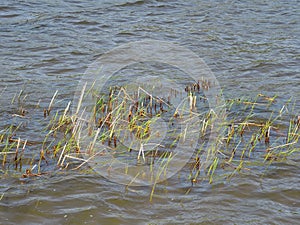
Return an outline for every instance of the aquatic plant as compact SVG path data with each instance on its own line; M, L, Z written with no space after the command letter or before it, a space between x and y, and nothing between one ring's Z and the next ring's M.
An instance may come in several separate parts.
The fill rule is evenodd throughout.
M134 91L128 92L128 87L108 87L108 93L98 93L97 90L83 88L74 112L69 111L72 103L68 102L64 109L55 111L55 100L58 96L58 91L55 92L47 108L41 109L44 120L48 120L48 126L43 129L46 133L41 148L31 154L31 159L25 151L30 142L19 137L18 132L22 122L18 126L12 125L0 131L0 155L3 175L8 171L20 171L23 178L40 176L47 174L40 168L45 164L53 170L73 170L83 172L90 172L91 162L100 157L104 158L109 154L113 160L117 159L128 162L128 166L123 169L126 174L130 169L130 165L143 165L149 167L149 171L154 172L148 177L152 182L152 190L149 196L152 201L156 186L166 175L169 167L174 157L174 151L180 140L185 139L188 134L186 129L178 129L178 125L195 116L200 122L197 128L198 138L196 148L192 149L193 155L183 169L186 179L190 181L192 186L200 182L207 181L211 183L219 179L231 179L235 174L256 172L258 166L265 168L274 163L286 160L294 155L299 154L300 116L294 112L292 99L281 106L276 96L269 97L260 93L253 99L240 98L236 99L228 99L223 107L227 110L226 116L218 130L214 144L207 145L211 131L217 116L208 106L206 97L202 91L214 84L204 80L189 84L181 92L171 88L168 96L156 96L144 87L140 86ZM160 143L161 130L156 130L154 124L163 117L168 118L166 128L165 138ZM18 113L13 115L22 118L26 115L25 108L22 104L22 90L17 97L20 107ZM88 106L84 105L84 99L87 94L92 94L94 103ZM171 104L172 98L176 98L183 95L183 101L175 107ZM82 141L86 138L90 140L88 148L82 148ZM143 175L137 173L136 177L131 181L127 183L127 188L133 184L134 180ZM82 113L86 110L90 110L90 118L84 118ZM88 130L88 136L82 136L84 130ZM201 157L204 153L210 156L206 158Z

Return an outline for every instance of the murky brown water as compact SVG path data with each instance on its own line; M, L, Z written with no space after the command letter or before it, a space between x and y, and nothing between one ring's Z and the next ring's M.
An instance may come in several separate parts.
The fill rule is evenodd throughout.
M260 1L245 2L239 1L188 1L85 1L15 1L11 0L0 5L0 130L12 124L24 123L17 134L23 139L27 139L35 144L28 148L31 154L38 154L46 133L42 128L48 123L43 118L42 109L48 105L55 90L59 90L57 109L63 109L72 99L79 80L89 64L106 51L125 43L141 40L148 38L174 42L192 50L204 60L214 73L224 91L224 96L237 98L241 96L254 97L259 93L271 96L278 94L278 101L283 103L292 97L295 102L295 113L299 112L300 88L300 51L299 1L274 2ZM64 172L58 171L29 181L20 179L21 170L17 174L12 170L7 174L1 169L0 198L0 224L189 224L298 224L300 219L300 182L299 167L300 158L297 154L283 163L276 163L267 169L258 167L253 173L234 177L231 181L221 180L211 185L206 182L195 184L187 195L191 183L177 175L157 186L153 202L149 204L150 187L141 187L129 189L105 179L97 174L80 174L69 171ZM26 119L11 117L18 109L17 103L11 104L12 97L24 89L21 101L28 113ZM264 111L258 112L257 118L265 117ZM288 125L283 121L282 127Z

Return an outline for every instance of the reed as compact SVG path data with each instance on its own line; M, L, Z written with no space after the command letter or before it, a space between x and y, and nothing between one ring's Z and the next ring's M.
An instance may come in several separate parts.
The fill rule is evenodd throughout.
M84 84L74 115L70 113L71 101L67 103L64 109L55 111L55 103L59 96L56 90L47 108L41 112L41 120L48 121L48 126L44 129L46 133L40 148L32 152L27 152L32 143L27 139L23 139L18 135L22 122L17 126L12 125L0 131L0 157L3 170L23 171L22 177L28 177L43 176L42 167L47 166L66 170L89 171L89 163L97 157L104 155L107 151L115 157L122 156L138 164L148 165L153 174L151 176L152 187L149 198L151 202L155 194L155 188L167 173L168 168L174 156L174 150L180 140L186 140L189 134L187 129L178 129L179 124L188 122L195 115L201 122L198 128L199 136L197 148L193 149L194 154L183 170L187 170L186 175L186 180L190 180L192 186L205 181L209 183L216 182L220 179L230 179L237 174L250 172L259 165L267 167L272 163L280 162L292 157L300 152L299 142L300 130L300 115L295 114L295 106L291 99L281 106L277 96L256 95L253 99L240 98L236 99L227 99L224 107L227 111L227 117L222 123L213 144L207 145L212 128L217 117L216 113L208 108L207 100L202 91L211 88L212 82L201 80L186 86L182 93L173 89L165 96L154 96L146 87L139 87L133 92L124 87L108 87L109 94L101 94ZM154 125L162 118L168 119L167 126L166 143L154 142L160 138L160 130L156 130ZM23 90L12 99L11 104L16 102L21 110L16 117L20 119L25 119L24 113L26 96ZM92 94L96 104L92 108L91 118L83 118L86 108L82 107L87 94ZM82 149L81 138L84 129L89 129L88 138L92 139L90 146L86 149ZM183 94L187 96L174 108L171 103L173 99ZM137 143L139 147L135 154L131 150ZM154 146L151 151L145 149L148 144ZM259 117L258 112L264 112L264 117ZM135 180L131 180L126 187L131 186ZM159 168L154 175L154 166ZM96 148L100 142L101 149ZM37 169L37 173L33 173L33 169ZM206 158L201 157L205 152ZM142 175L137 174L135 179ZM123 168L125 173L128 168ZM31 159L27 155L32 155Z

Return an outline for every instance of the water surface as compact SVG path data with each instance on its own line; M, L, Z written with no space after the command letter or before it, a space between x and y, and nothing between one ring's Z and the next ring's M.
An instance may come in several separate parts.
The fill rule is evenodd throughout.
M299 22L300 1L187 1L128 1L124 0L106 1L37 1L28 0L20 1L8 0L0 6L0 130L12 124L24 123L18 134L22 139L27 139L36 144L28 148L28 154L38 154L46 132L42 128L48 123L43 118L43 108L47 107L55 90L59 91L56 109L62 109L72 100L78 82L89 65L98 57L113 48L125 43L147 39L153 39L177 43L193 51L204 60L214 73L224 92L225 98L254 97L259 93L271 96L278 95L278 101L283 103L292 97L295 102L295 112L299 112L300 80L300 29ZM186 194L191 186L190 182L176 176L158 186L153 202L149 204L150 187L143 187L126 190L124 186L111 182L96 174L84 174L56 171L45 176L27 181L19 178L22 172L5 174L1 170L0 201L0 224L174 224L297 224L300 218L299 183L299 154L284 163L275 163L266 172L261 168L248 175L240 175L229 181L223 180L211 185L206 182L198 183ZM26 119L11 117L20 110L17 101L11 104L13 97L19 94L22 89L21 104L28 112ZM263 109L257 118L265 118Z

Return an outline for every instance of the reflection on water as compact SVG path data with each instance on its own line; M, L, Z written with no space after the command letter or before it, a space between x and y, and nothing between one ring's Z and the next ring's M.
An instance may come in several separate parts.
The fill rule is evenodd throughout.
M190 49L205 60L214 73L223 89L225 98L254 97L260 92L268 96L278 95L278 102L285 102L292 97L296 101L294 110L299 112L300 81L299 72L299 41L300 29L297 25L299 18L299 1L275 2L254 1L250 2L223 1L219 2L199 1L108 1L85 2L81 1L11 1L2 4L0 8L0 68L0 130L12 124L17 125L22 122L18 135L23 139L27 139L34 144L28 148L29 153L38 155L46 133L43 129L48 122L43 119L43 108L47 108L55 90L59 90L59 99L64 99L55 103L56 109L62 110L73 97L77 84L88 65L105 52L121 44L148 38L174 42ZM299 217L299 158L296 154L295 159L289 159L286 163L274 164L268 170L235 177L229 182L221 181L212 185L205 183L196 183L191 189L191 184L178 174L165 182L157 186L153 203L148 202L151 187L144 187L127 189L121 185L113 183L96 174L86 175L69 172L51 172L45 176L22 180L19 175L5 174L1 169L0 200L1 224L132 224L174 224L211 223L264 224L269 223L296 224ZM18 113L21 106L27 111L26 118L12 117L13 113ZM258 113L257 118L264 118L264 110ZM14 95L16 100L11 104Z

